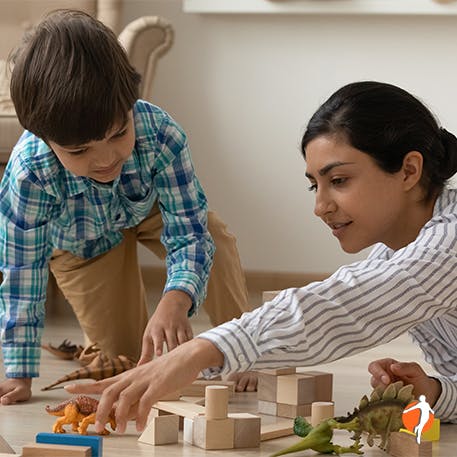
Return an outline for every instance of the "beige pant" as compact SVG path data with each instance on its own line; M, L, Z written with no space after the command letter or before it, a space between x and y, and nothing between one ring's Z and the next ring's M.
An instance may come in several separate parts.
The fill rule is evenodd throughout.
M123 231L124 239L120 244L106 253L91 259L82 259L67 251L56 250L50 262L50 268L57 281L58 286L72 307L86 336L90 341L97 342L103 351L113 356L121 354L137 359L140 353L142 336L148 320L144 288L137 256L137 240L163 260L167 252L159 240L163 226L161 215L156 204L148 218L135 227ZM239 316L243 312L249 310L247 289L237 250L235 237L228 232L226 226L215 213L208 212L208 227L216 246L216 251L208 285L207 298L203 305L209 316L212 324L216 325Z

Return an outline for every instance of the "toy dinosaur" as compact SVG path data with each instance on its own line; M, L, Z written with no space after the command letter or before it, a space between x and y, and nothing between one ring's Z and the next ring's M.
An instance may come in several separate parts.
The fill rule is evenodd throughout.
M96 343L84 348L80 347L74 350L73 358L77 360L83 367L83 368L74 371L69 374L62 377L53 383L41 389L42 391L49 390L62 383L74 380L89 378L97 380L103 379L114 376L134 367L136 364L133 360L123 355L115 357L110 357L101 352ZM76 348L76 345L72 345L66 339L62 344L56 348L50 344L43 347L59 357L64 359L64 353L71 353L71 348Z
M48 405L45 409L49 414L60 417L55 423L53 427L53 433L66 433L62 425L71 424L73 432L77 432L82 435L86 435L88 426L95 423L96 411L99 403L98 400L92 398L84 395L80 395L76 397L63 402L52 408ZM111 411L107 422L109 422L112 429L116 430L116 423L114 415L114 411ZM104 435L111 433L106 428L99 434Z
M69 340L65 339L60 345L56 347L50 343L41 345L41 347L46 350L50 352L54 355L64 360L72 360L79 357L79 356L83 350L83 346L72 344Z
M88 365L80 369L74 371L69 374L62 377L53 383L41 389L44 391L51 389L59 384L70 381L79 379L90 378L95 380L99 380L114 376L127 370L132 368L137 365L132 360L125 356L121 355L114 358L109 357L100 352Z
M366 441L369 446L373 446L375 437L381 437L380 447L385 450L391 432L399 430L402 426L402 414L405 407L414 399L412 385L403 386L403 382L399 381L387 386L377 386L371 394L370 399L365 395L361 399L359 406L346 416L332 418L323 421L313 428L303 417L297 417L294 422L294 433L304 438L299 442L270 456L275 457L282 455L311 449L322 453L339 455L346 453L362 454L360 441L363 432L368 434ZM333 429L343 429L353 432L351 439L355 441L351 446L343 447L332 443Z

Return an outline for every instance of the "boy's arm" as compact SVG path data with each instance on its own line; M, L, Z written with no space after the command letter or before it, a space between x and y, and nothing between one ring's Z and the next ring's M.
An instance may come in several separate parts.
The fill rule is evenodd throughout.
M139 363L142 364L150 360L155 352L157 356L161 356L164 342L169 351L192 338L192 330L188 317L193 314L204 299L215 246L207 229L207 201L199 182L195 175L185 134L182 130L172 119L165 115L161 123L156 139L156 155L154 163L154 175L153 182L163 222L161 241L166 248L167 280L162 298L148 324L143 336L142 351Z
M203 301L206 295L206 289L214 251L214 245L211 237L207 229L207 200L203 190L195 174L186 136L180 127L169 118L165 118L161 126L158 138L161 149L162 164L160 160L154 180L154 185L158 193L158 202L164 225L161 240L167 251L166 263L168 276L164 291L179 290L187 293L191 299L192 305L187 314L192 315Z
M38 376L40 353L40 345L44 319L44 307L48 275L47 260L50 254L50 247L48 241L48 222L51 216L51 205L50 198L34 181L34 176L15 160L14 164L10 163L0 186L0 263L3 279L0 289L0 320L1 340L6 376L12 379L30 378Z

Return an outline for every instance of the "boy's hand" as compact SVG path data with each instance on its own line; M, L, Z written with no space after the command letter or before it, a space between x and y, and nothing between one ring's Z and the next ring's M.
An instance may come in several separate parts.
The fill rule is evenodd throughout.
M415 362L398 362L396 359L386 358L373 361L369 364L368 369L372 376L371 381L372 388L380 385L384 385L401 380L406 384L412 384L414 387L414 395L417 397L422 394L426 396L427 402L433 407L441 393L441 383L436 379L428 376L424 371L420 365Z
M96 382L67 385L64 389L73 394L102 394L97 410L95 428L97 432L102 431L111 410L115 406L116 431L124 434L128 420L136 418L136 426L138 433L144 430L152 405L168 394L176 391L194 381L203 368L222 366L224 361L223 355L212 342L204 339L196 338L180 346L174 350L145 364L138 366L119 375Z
M177 290L173 290L165 293L159 303L155 312L148 323L143 336L141 356L138 365L151 361L154 355L161 356L163 352L163 344L166 343L169 352L179 345L193 338L192 329L187 314L192 305L191 299L187 293Z
M18 402L26 401L30 399L32 394L31 388L32 382L32 378L9 378L0 383L0 401L1 405L9 405Z

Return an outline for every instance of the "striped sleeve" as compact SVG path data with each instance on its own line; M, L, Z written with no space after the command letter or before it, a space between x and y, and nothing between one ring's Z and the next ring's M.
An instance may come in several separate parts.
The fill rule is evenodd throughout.
M330 362L388 342L420 323L437 318L455 310L457 299L457 285L454 278L457 265L455 252L445 249L432 249L427 246L443 246L443 238L421 243L413 243L393 254L388 260L372 258L343 267L325 281L311 284L305 287L283 291L272 301L236 320L199 335L210 340L225 354L224 372L284 365L313 365Z

